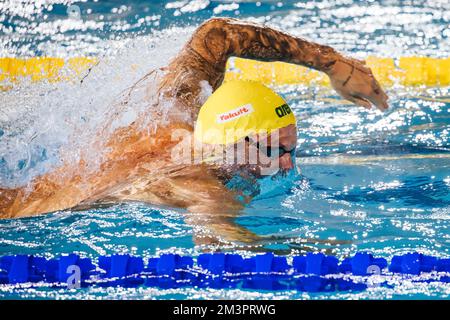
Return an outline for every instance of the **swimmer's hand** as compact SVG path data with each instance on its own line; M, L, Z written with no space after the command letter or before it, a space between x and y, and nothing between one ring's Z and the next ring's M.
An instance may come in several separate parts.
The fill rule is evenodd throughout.
M330 78L331 85L342 97L360 106L371 109L371 103L379 109L383 111L389 108L387 101L388 97L382 89L372 73L371 69L364 65L366 63L360 60L340 57L333 65L327 73Z

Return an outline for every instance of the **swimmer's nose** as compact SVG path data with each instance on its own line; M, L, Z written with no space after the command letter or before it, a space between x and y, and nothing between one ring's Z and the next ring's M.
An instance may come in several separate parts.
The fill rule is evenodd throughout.
M280 169L282 169L284 171L288 171L294 168L293 159L292 161L291 155L290 153L286 153L279 157L279 163Z

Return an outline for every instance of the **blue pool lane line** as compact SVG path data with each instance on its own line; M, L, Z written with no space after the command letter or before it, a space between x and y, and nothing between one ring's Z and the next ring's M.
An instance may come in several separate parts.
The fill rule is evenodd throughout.
M361 252L340 262L337 258L319 253L309 253L304 256L294 256L290 265L285 257L267 253L246 258L240 255L219 253L199 255L196 260L192 257L173 254L163 254L159 257L149 258L146 265L143 258L125 255L100 256L95 265L90 258L81 258L75 254L67 255L54 259L26 255L4 256L0 258L0 284L48 283L54 286L65 286L73 273L69 268L75 266L79 272L80 283L82 287L94 286L107 287L113 286L134 287L140 286L157 287L165 289L187 287L210 288L234 288L260 290L297 290L305 292L350 291L362 291L368 287L364 280L375 272L382 275L391 274L417 275L434 271L450 273L450 260L416 253L410 253L393 257L390 263L384 258L376 258L370 253ZM342 278L343 275L361 276L361 280L357 282ZM446 274L432 281L450 282L450 277Z

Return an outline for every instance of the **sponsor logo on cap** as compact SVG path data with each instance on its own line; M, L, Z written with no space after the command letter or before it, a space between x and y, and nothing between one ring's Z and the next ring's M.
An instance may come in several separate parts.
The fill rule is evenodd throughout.
M219 114L217 117L217 123L224 123L230 121L235 120L241 117L249 114L253 112L254 110L251 104L247 104L234 109L229 111L225 113Z
M283 104L275 109L275 111L278 117L283 117L291 113L291 110L287 104Z

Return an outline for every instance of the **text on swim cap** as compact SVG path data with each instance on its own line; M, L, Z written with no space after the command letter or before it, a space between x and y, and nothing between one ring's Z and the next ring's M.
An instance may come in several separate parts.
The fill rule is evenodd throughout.
M247 104L234 109L229 111L225 113L219 114L217 117L217 123L222 123L234 120L245 115L247 115L253 112L254 110L251 104Z
M291 109L290 108L287 104L283 104L275 109L276 114L281 118L282 117L291 113Z

